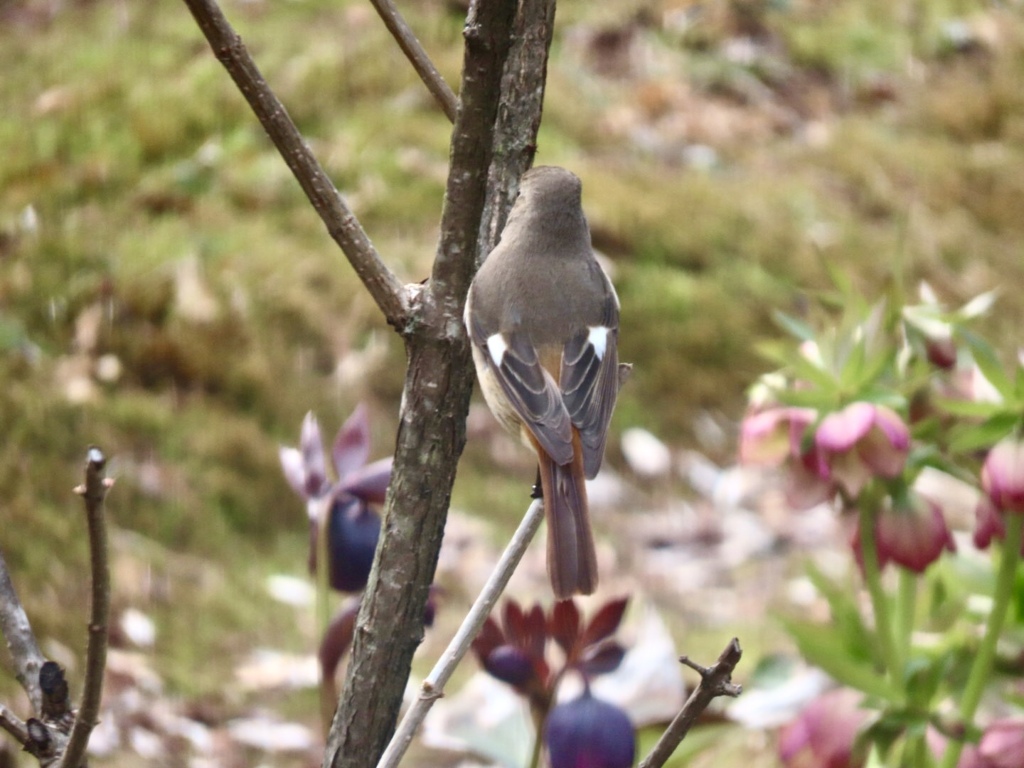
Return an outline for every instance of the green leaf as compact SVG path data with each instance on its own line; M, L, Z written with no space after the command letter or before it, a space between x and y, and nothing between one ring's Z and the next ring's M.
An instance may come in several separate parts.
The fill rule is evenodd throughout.
M857 389L862 377L867 357L865 338L862 336L851 341L851 346L840 373L840 381L846 390Z
M959 425L951 430L949 447L953 451L959 453L966 453L989 448L1011 432L1018 425L1020 418L1018 414L1004 411L995 414L979 425Z
M1005 409L1003 404L990 402L965 400L941 397L935 397L933 401L936 406L951 415L968 418L988 418Z
M846 646L847 640L839 630L834 627L796 620L782 618L782 624L796 643L803 658L813 665L818 666L838 682L889 702L900 702L901 695L872 664L850 655Z
M961 336L970 349L975 362L984 376L1008 403L1015 401L1015 388L994 350L984 339L969 331L963 330Z
M850 653L862 661L872 664L881 664L883 660L877 649L873 633L864 622L857 599L857 591L848 583L839 583L826 576L812 561L806 565L806 575L816 589L828 602L832 619L832 627L841 634Z
M802 321L782 311L777 310L772 313L773 321L789 334L802 341L814 340L814 332L812 328Z
M812 384L828 392L834 392L839 384L831 373L807 358L804 354L797 352L790 357L788 363L794 377Z

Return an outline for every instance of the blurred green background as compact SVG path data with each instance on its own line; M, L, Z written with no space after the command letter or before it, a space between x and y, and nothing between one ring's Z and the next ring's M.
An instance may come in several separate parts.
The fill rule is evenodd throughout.
M158 622L157 667L173 694L227 710L233 661L258 644L310 643L310 631L275 619L262 582L269 572L303 573L307 536L302 506L281 479L276 447L297 442L301 417L313 409L329 435L361 399L371 403L376 457L390 453L403 375L404 350L379 316L182 4L170 0L0 0L0 526L0 542L40 636L65 664L82 651L88 582L83 519L72 490L91 442L112 456L116 608L140 603ZM742 415L744 390L764 368L755 344L773 335L772 310L800 313L810 292L825 286L824 261L844 268L867 295L879 294L893 273L911 284L925 277L951 305L992 287L1003 288L988 329L1011 351L1024 318L1024 20L1021 3L972 0L650 0L560 5L537 163L565 165L580 175L595 244L609 258L622 303L621 358L636 365L615 417L615 430L643 425L674 448L696 447L725 462L732 448L697 443L695 423L708 416L727 429ZM224 9L389 265L410 283L429 274L446 173L449 127L367 4L347 0L228 2ZM521 470L506 478L482 444L471 440L456 489L456 506L486 512L508 531L523 509ZM450 83L457 85L464 9L438 0L412 0L399 4ZM284 696L274 704L290 716L312 711L310 696ZM623 465L613 439L610 466Z

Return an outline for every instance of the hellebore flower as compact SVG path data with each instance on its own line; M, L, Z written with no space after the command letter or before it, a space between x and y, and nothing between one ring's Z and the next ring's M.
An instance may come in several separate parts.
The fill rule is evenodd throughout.
M986 549L993 539L1004 540L1006 532L1005 524L1001 515L987 496L982 496L975 509L976 524L973 534L973 542L978 549ZM1022 542L1020 554L1024 555L1024 542Z
M985 768L1018 768L1024 764L1024 718L1008 718L993 722L985 729L978 746L977 751Z
M900 474L904 468L910 444L909 430L897 414L885 406L864 402L855 402L825 417L817 429L815 442L833 479L844 487L849 494L857 496L872 476L892 478Z
M502 627L489 615L472 645L472 649L485 671L493 677L512 686L516 691L528 697L532 705L545 706L549 699L548 685L551 672L545 659L545 645L547 640L546 619L543 610L539 604L533 606L529 611L524 611L514 600L506 600L504 607Z
M280 459L286 479L296 493L306 500L310 519L309 568L315 571L320 514L328 514L329 571L331 587L340 591L358 591L365 587L381 527L380 516L368 505L383 502L390 479L392 457L366 464L370 449L370 433L366 406L360 404L340 428L332 446L331 459L338 481L332 484L327 480L326 461L318 422L310 412L303 421L299 449L287 447L280 448Z
M587 686L578 698L555 706L549 714L545 726L544 739L549 751L551 768L630 768L633 764L636 748L634 728L627 715L619 707L594 697Z
M357 497L342 493L335 497L331 505L328 532L330 563L330 583L335 590L346 592L360 591L366 586L381 528L381 520L378 514ZM312 527L311 540L312 568L316 567L316 528Z
M875 525L875 538L880 566L884 567L890 561L916 573L921 573L942 555L943 550L956 551L955 543L939 505L929 499L911 492L903 502L880 510ZM859 529L854 537L854 547L858 562L861 561Z
M786 768L861 768L865 762L862 756L852 754L858 732L868 719L868 712L859 707L863 696L850 688L831 690L810 702L797 719L784 728L779 738L779 756Z
M746 417L741 428L739 455L742 463L784 468L786 498L792 506L798 509L808 509L835 496L836 489L821 455L813 441L805 445L803 439L808 427L817 419L817 413L812 409L793 407L774 407Z
M1006 438L994 446L989 452L985 460L981 475L982 488L996 509L1001 513L1024 514L1024 442L1015 438Z

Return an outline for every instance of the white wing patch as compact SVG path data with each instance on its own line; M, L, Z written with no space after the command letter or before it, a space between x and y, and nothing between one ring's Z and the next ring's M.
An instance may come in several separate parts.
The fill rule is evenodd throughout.
M500 367L502 363L504 355L508 349L508 345L500 333L496 333L487 338L486 345L491 358L495 366Z
M602 360L606 351L609 328L602 326L588 327L588 343L593 347L598 360Z

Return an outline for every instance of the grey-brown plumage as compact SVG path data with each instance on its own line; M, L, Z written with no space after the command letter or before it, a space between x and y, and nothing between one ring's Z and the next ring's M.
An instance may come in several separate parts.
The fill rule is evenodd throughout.
M520 191L497 246L486 259L469 290L465 317L481 388L491 410L504 426L518 435L537 452L548 527L548 567L556 597L562 600L576 593L589 594L597 587L597 569L584 480L595 476L602 461L607 432L618 388L617 342L619 305L613 287L594 257L588 226L581 205L581 183L574 174L557 167L536 167L522 176Z

